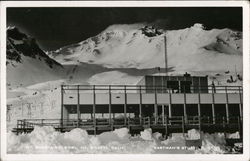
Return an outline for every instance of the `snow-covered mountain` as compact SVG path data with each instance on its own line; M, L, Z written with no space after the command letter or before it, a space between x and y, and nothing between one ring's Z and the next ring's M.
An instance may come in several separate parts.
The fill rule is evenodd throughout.
M76 65L82 62L92 64L98 64L110 68L139 68L137 69L147 68L164 67L164 34L167 38L168 64L175 72L192 71L215 71L234 70L236 65L237 70L242 70L242 33L228 29L219 29L205 30L202 24L196 24L189 28L167 31L160 30L153 27L140 25L115 25L108 28L98 35L78 43L63 47L55 51L49 53L50 57L65 65L68 64L72 64Z
M52 80L58 79L63 68L61 64L56 61L52 59L42 50L40 48L36 42L35 39L23 33L16 27L8 27L7 32L7 54L6 52L7 59L7 81L9 86L23 86L42 82Z

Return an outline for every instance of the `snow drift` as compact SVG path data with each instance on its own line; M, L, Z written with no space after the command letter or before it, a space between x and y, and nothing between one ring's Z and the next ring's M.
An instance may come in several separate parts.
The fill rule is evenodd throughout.
M156 133L152 134L152 129L146 129L138 136L131 136L127 128L116 129L115 131L111 132L105 132L101 134L96 136L92 136L88 135L86 131L78 128L74 129L69 132L62 133L58 132L52 127L35 127L34 131L28 134L15 135L14 133L9 132L7 136L8 137L7 142L8 147L7 149L8 153L23 153L27 154L38 153L36 154L45 153L75 153L73 154L82 153L152 153L225 153L225 138L220 134L203 134L202 141L202 145L201 149L196 150L185 147L185 139L181 136L173 136L167 139L162 141L162 137L160 133ZM191 130L190 134L195 131L196 130Z

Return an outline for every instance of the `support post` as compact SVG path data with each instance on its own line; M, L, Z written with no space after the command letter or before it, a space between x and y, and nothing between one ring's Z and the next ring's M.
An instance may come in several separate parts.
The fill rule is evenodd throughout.
M212 116L213 124L215 124L215 102L214 93L214 89L212 89Z
M140 100L139 108L139 112L140 126L142 123L142 95L141 86L139 86L139 90Z
M64 92L63 85L61 85L61 130L63 127L63 114L64 110L63 112L64 104Z
M240 86L239 89L239 91L240 103L239 105L240 117L241 122L243 117L242 106L242 92L243 92Z
M165 129L165 134L167 140L168 137L168 116L166 116Z
M111 85L109 85L109 125L111 125L111 106L112 102L111 97Z
M201 135L201 104L200 91L200 85L198 88L198 116L199 130L199 134ZM201 136L200 137L201 140Z
M96 137L96 114L95 116L96 110L96 102L95 89L95 84L93 87L93 116L94 130L94 134Z
M224 135L226 138L226 120L224 116L223 115L222 120L223 124L222 122Z
M185 84L184 87L184 119L186 124L188 120L187 115L187 113L186 110L187 112L186 107L186 95Z
M80 125L80 114L81 116L80 111L80 96L79 89L79 85L77 85L77 127L81 126Z
M243 128L242 123L243 116L242 107L242 91L243 93L242 89L243 90L240 86L239 89L240 104L239 105L240 117L238 117L238 126L240 135L240 139L243 139L243 133L242 126Z
M225 86L226 98L226 123L229 123L229 106L228 108L229 104L228 97L227 86Z
M201 140L201 129L202 131L201 127L202 129L201 124L202 124L201 120L201 116L198 116L199 126L199 130L200 138Z
M154 92L155 98L154 111L155 117L154 124L157 124L158 118L158 114L157 101L157 89L156 88L158 87L154 86Z
M243 133L242 129L242 125L241 122L242 124L241 119L239 116L237 122L238 120L238 128L240 136L240 140L241 139L243 138L243 134L242 131Z
M165 33L164 38L164 45L165 49L164 47L165 51L164 54L165 52L165 74L168 75L168 68L167 70L168 66L167 53L167 38Z
M124 87L124 92L125 96L124 97L125 101L124 106L124 123L126 127L127 123L127 97L126 84Z
M185 137L185 119L183 115L182 117L182 129L183 137Z
M169 99L170 101L168 111L169 109L169 116L171 119L172 115L172 97L170 92L169 94Z
M165 111L164 106L166 105L162 105L162 124L166 123L165 122Z
M161 93L165 93L164 90L164 80L162 75L161 77Z
M200 87L199 85L198 94L198 113L199 119L201 116L201 100L200 91Z

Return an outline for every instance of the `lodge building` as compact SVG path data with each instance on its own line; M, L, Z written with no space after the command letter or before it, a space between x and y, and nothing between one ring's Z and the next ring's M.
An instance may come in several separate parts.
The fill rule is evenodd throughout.
M146 75L139 81L137 85L62 85L61 90L61 126L68 127L70 120L78 120L76 126L88 129L94 128L94 132L98 131L98 127L108 130L113 130L114 128L127 127L131 128L136 127L146 127L156 128L164 127L165 130L169 130L172 126L180 124L183 131L183 126L193 128L197 124L199 129L204 125L203 130L208 130L205 128L210 127L216 131L222 129L225 131L239 131L242 121L242 87L238 86L209 86L207 76L191 76L187 73L182 76L150 75ZM212 127L213 124L216 128Z

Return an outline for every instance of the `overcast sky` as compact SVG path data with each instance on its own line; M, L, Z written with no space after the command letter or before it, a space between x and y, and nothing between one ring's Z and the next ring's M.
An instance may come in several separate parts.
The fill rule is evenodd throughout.
M150 8L137 8L133 7L129 8L95 8L90 8L7 8L7 25L14 25L20 28L24 32L35 38L38 42L41 48L45 50L54 50L66 45L67 45L81 41L96 35L112 24L128 24L142 22L152 23L153 22L158 22L157 24L160 28L171 29L179 29L189 27L196 23L203 23L207 29L216 28L229 28L242 31L242 8L231 7L197 8L172 7Z

